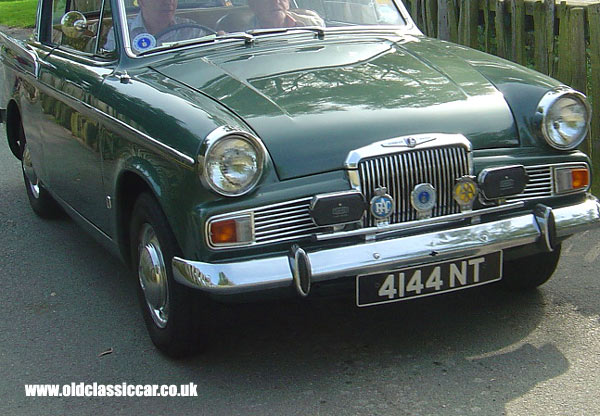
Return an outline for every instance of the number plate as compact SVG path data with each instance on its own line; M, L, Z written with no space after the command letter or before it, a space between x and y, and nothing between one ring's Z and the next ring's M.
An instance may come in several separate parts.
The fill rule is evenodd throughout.
M421 266L383 273L357 276L356 285L357 305L360 307L399 301L454 291L485 284L500 280L502 275L502 252L497 252L479 256L443 262L432 263Z

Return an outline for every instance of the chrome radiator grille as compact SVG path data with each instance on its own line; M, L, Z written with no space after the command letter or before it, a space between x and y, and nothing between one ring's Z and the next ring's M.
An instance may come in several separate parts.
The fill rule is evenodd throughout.
M467 149L461 145L450 146L403 152L361 160L359 164L360 185L367 202L373 197L376 188L386 187L395 202L395 211L390 218L390 223L396 223L417 220L417 213L410 203L411 192L418 183L430 183L437 190L437 201L432 213L434 217L460 212L460 208L453 198L452 189L456 178L469 174L469 162ZM375 219L369 214L365 220L365 226L375 226Z

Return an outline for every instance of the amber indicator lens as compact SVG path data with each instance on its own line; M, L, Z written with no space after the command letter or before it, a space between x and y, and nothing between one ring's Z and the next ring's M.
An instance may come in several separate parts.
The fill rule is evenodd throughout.
M233 243L237 242L236 221L232 219L212 222L210 227L211 239L214 244L222 244Z
M573 168L559 168L555 169L555 184L557 193L564 193L579 189L586 188L589 184L589 170L586 168L575 167Z
M234 244L238 245L250 243L253 241L253 220L251 215L247 214L234 217L220 219L210 222L209 229L209 233L210 243L214 246L221 246Z
M587 187L589 183L589 171L586 169L574 169L571 171L572 181L572 185L573 189L577 189Z

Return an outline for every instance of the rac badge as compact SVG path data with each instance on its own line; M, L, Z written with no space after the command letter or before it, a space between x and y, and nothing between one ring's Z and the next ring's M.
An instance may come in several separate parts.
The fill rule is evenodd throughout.
M392 214L394 210L394 201L392 197L387 193L387 188L383 187L375 189L375 195L370 201L370 211L373 216L377 222L385 222Z
M435 188L431 184L427 183L423 183L416 185L411 194L411 203L413 207L417 212L417 216L419 219L428 218L432 217L432 211L436 204L436 195Z

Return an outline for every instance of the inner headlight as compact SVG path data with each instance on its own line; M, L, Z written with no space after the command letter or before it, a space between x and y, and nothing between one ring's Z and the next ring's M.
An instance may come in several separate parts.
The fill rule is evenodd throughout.
M538 106L538 110L542 115L542 119L541 130L544 137L550 146L559 150L569 150L575 148L583 141L587 134L591 117L591 110L586 98L583 94L569 88L562 87L553 90L544 95Z
M208 148L204 157L203 180L211 189L224 196L237 196L242 195L252 190L260 178L265 154L260 142L252 136L240 133L236 133L220 137L208 144Z

